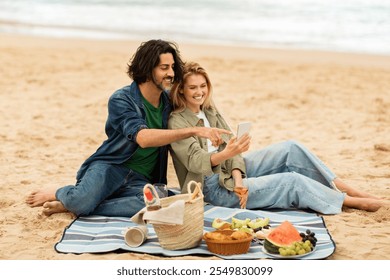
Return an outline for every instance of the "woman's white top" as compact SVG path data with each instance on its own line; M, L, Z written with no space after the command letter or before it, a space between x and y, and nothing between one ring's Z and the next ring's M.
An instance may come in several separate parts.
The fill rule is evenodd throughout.
M205 127L209 127L210 129L210 124L204 112L201 110L200 112L195 115L198 117L198 118L203 120L204 124ZM208 139L207 138L207 143L208 151L209 153L213 153L218 151L218 147L213 146L210 140Z

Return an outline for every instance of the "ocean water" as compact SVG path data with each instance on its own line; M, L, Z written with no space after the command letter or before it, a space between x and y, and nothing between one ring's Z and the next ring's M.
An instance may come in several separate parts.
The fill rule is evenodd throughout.
M159 38L187 43L235 45L244 45L256 47L287 48L380 54L390 55L390 0L215 0L199 0L195 1L165 0L154 1L148 0L0 0L0 32L63 37L147 40L153 38Z

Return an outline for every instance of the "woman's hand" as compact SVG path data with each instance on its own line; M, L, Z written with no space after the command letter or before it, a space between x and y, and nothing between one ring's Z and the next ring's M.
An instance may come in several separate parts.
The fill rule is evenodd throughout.
M238 139L236 137L232 137L227 144L225 151L229 156L230 157L232 157L242 153L248 151L250 146L251 138L249 135L250 134L244 134L243 136Z
M248 198L248 189L246 187L242 186L237 186L234 188L234 192L238 197L240 201L240 205L241 209L245 209L246 207L247 202Z

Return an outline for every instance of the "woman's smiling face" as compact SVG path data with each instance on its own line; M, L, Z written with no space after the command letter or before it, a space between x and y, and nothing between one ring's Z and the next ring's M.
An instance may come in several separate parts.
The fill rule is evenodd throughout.
M204 102L207 96L209 91L206 79L203 75L199 74L194 74L187 77L184 84L183 90L183 94L186 102L186 106L195 113L197 113L201 110L201 106Z

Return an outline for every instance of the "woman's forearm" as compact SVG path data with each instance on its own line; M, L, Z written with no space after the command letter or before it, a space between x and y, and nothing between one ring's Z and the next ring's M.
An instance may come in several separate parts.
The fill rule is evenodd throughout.
M224 161L235 155L230 155L229 153L226 149L222 151L217 153L212 154L210 159L211 163L212 166L216 166L220 164Z
M243 186L242 175L241 170L237 169L233 169L232 172L232 176L234 180L236 188L238 186Z

